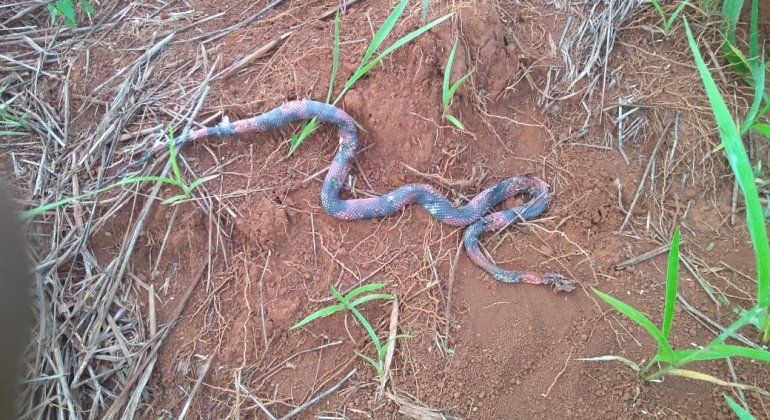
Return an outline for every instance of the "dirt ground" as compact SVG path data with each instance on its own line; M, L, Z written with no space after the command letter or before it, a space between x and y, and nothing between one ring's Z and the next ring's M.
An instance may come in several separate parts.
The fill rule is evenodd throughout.
M719 139L680 22L668 37L652 31L659 19L650 6L618 29L609 61L590 69L599 78L578 81L568 98L544 98L564 57L558 46L567 20L586 16L595 2L569 6L503 1L430 2L428 21L455 10L455 16L392 53L351 88L339 105L360 124L361 152L345 197L382 195L408 182L429 182L458 204L504 178L527 173L543 177L555 193L547 212L539 219L481 239L498 264L510 269L562 273L579 284L575 292L555 294L548 286L499 284L462 253L452 267L464 230L441 224L419 206L410 206L395 217L343 222L328 215L320 205L321 178L338 147L336 128L324 124L289 158L287 140L299 125L185 146L183 159L196 176L221 175L206 185L208 197L171 206L157 202L142 214L154 184L128 187L132 198L113 212L103 204L86 243L94 260L63 260L55 270L78 290L60 310L61 346L78 349L62 362L67 375L101 378L71 389L81 418L102 418L122 393L144 387L134 402L135 418L267 418L258 403L279 418L355 373L333 392L293 418L442 418L407 413L411 404L463 419L639 419L643 418L734 419L721 394L736 392L704 382L670 376L657 383L644 383L623 363L578 360L616 354L643 364L657 348L645 331L611 309L591 291L592 287L623 300L660 323L665 286L666 249L649 259L619 267L623 262L668 244L677 225L682 231L681 295L670 340L677 349L708 344L715 329L695 312L726 326L735 317L733 307L749 305L755 289L753 256L742 210L732 213L733 179L721 154L709 154ZM189 94L211 74L218 74L296 26L339 5L332 0L281 3L254 22L203 44L200 39L236 24L265 6L232 0L213 2L191 0L164 5L121 2L110 10L130 9L122 24L89 42L74 44L50 67L68 73L69 138L77 142L111 119L108 111L122 79L108 80L172 31L178 31L147 78L161 91L185 92L185 98L164 97L168 112L135 91L130 102L141 107L125 123L124 135L175 120L179 132L198 98ZM291 99L327 97L333 57L334 17L311 22L242 67L212 81L195 123L212 126L225 114L231 121L258 115ZM413 338L397 340L385 395L379 396L377 373L355 351L374 357L374 347L352 315L341 312L294 330L288 328L314 311L333 303L328 285L346 292L360 283L386 283L382 290L398 297L398 331ZM98 299L76 285L96 269L115 270L122 245L139 228L137 240L107 317L127 336L141 332L148 340L128 348L88 352L87 324L67 321L82 298L86 308ZM356 69L370 39L396 3L363 0L348 6L340 21L341 50L334 95ZM722 379L770 389L770 368L748 359L687 366ZM455 37L460 39L451 80L474 69L449 108L468 129L462 133L442 118L441 89L446 62ZM150 142L131 148L140 136L123 138L112 166L77 169L84 189L102 168L109 174L145 152ZM164 337L148 370L150 374L132 382L110 369L121 359L139 358L157 336ZM388 333L392 303L374 300L359 307L383 339ZM421 26L421 2L411 2L389 42ZM770 418L767 399L746 391L745 398L757 418ZM64 116L62 87L51 83L46 101L55 115ZM715 46L715 35L702 35L702 52ZM38 235L35 244L43 256L52 244ZM723 67L720 80L734 86L738 79ZM635 196L652 156L653 163L637 201ZM178 191L164 186L157 195L167 199ZM189 28L189 24L222 12L226 14ZM158 174L165 161L146 171ZM62 401L46 403L70 411ZM620 124L617 115L634 110ZM51 229L32 223L35 232ZM714 300L700 284L709 284ZM743 331L752 340L757 331Z

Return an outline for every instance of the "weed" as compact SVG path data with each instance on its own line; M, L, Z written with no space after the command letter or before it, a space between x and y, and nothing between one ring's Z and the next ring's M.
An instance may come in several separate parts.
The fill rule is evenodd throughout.
M11 136L26 135L30 134L29 127L25 122L26 114L19 116L9 108L7 103L0 103L0 135L5 136ZM7 84L0 89L0 96L7 88ZM25 131L17 131L21 129Z
M109 190L115 187L134 183L150 181L160 182L177 186L182 190L182 194L174 196L163 201L163 204L171 204L191 197L191 193L195 188L203 183L218 177L219 175L212 175L198 179L188 186L184 181L178 166L174 140L173 127L169 124L169 134L170 158L174 176L170 178L155 176L142 176L125 178L113 184L91 192L74 197L70 197L29 210L21 214L21 219L26 220L74 201Z
M218 177L216 174L195 180L193 183L187 186L180 172L176 157L175 142L174 138L173 127L169 124L169 133L170 137L169 141L170 157L173 173L173 178L160 177L156 176L148 176L130 177L119 181L114 185L124 185L132 183L148 181L154 181L177 186L181 189L183 193L164 200L162 204L170 204L181 200L190 198L193 190L198 186L203 183Z
M746 207L746 218L755 254L757 277L756 305L752 308L739 310L740 317L707 345L698 349L674 350L667 339L672 321L678 277L679 229L675 231L669 254L662 330L658 329L648 318L632 307L595 289L597 295L645 329L658 342L658 350L650 362L642 369L632 361L616 356L603 356L583 360L617 360L625 363L649 381L666 374L671 374L710 382L720 385L752 390L765 395L770 395L767 391L756 387L722 381L712 376L680 368L690 362L742 357L770 363L770 352L764 350L723 344L730 336L748 324L752 324L764 333L763 341L770 339L770 324L768 320L768 307L770 303L768 292L770 269L770 252L762 209L756 187L753 171L740 134L750 126L746 121L754 121L760 99L756 98L742 127L736 125L698 49L686 18L682 17L689 44L713 111L719 130L726 156L737 181L744 195ZM748 413L725 396L732 409L742 418L750 418ZM764 76L757 74L757 91L764 86ZM656 363L666 365L649 375L650 368ZM758 61L764 68L764 57Z
M73 0L58 0L53 4L48 4L47 7L51 15L51 24L54 24L56 19L60 16L64 16L64 21L65 25L71 28L75 28L76 24L75 19L75 9ZM80 0L80 6L87 14L91 15L95 14L95 10L88 0Z
M394 337L383 345L369 322L360 312L356 307L361 304L370 301L379 299L386 300L392 300L395 296L388 294L371 294L363 296L356 300L350 301L355 297L363 293L382 288L386 284L378 283L359 287L351 291L344 297L330 284L330 290L339 303L319 310L311 314L290 328L295 329L305 325L312 321L322 317L328 316L340 311L345 310L352 312L362 325L367 332L376 348L377 360L357 352L355 353L374 366L377 371L377 376L381 377L383 374L385 356L389 347L394 343L397 338L412 337L409 335L401 334Z
M464 127L458 119L447 112L454 94L462 82L470 76L475 69L472 69L453 84L450 87L450 75L456 49L459 38L456 38L447 61L442 87L442 98L443 112L442 117L448 120L461 130L465 130Z
M676 18L682 11L684 7L688 5L688 1L682 1L669 18L667 18L665 13L662 7L657 0L651 0L651 2L660 15L662 21L663 27L663 33L666 38L669 34L669 30L671 26Z
M380 283L362 286L352 290L346 296L342 297L332 284L330 287L330 291L340 303L321 309L313 313L291 327L289 329L295 329L305 325L314 320L319 318L328 316L343 310L348 310L356 314L361 314L357 311L356 306L369 301L377 299L392 300L395 296L387 294L373 294L364 296L356 300L351 302L351 299L363 293L382 288L386 285ZM371 326L366 322L363 327L371 329Z
M375 34L357 69L344 85L343 89L332 104L336 105L350 88L373 67L394 51L450 17L455 13L451 13L432 21L399 39L372 60L373 55L383 44L385 40L390 34L401 16L409 0L402 0L398 5ZM311 133L321 125L314 117L302 130L296 139L292 139L289 155L293 153L306 138ZM336 68L339 55L339 14L335 20L334 70ZM330 94L332 91L336 71L333 71L332 79L330 83ZM332 96L328 96L327 103Z

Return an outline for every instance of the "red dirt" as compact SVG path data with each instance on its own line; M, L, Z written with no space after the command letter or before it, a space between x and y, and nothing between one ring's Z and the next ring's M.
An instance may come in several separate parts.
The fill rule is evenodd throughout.
M659 108L639 111L654 123L639 141L626 144L627 166L617 150L556 143L579 131L585 117L581 103L566 100L559 111L548 112L535 105L537 93L524 79L511 86L534 60L503 41L510 30L535 53L547 56L550 48L531 27L546 27L557 40L565 14L546 6L541 15L512 1L500 3L516 21L510 21L489 2L460 7L458 16L411 42L377 65L348 92L340 105L361 125L362 152L354 175L356 187L380 195L407 182L428 182L403 166L454 181L468 180L484 169L488 178L455 189L467 197L506 177L533 172L547 180L556 194L542 224L483 237L499 265L540 272L563 272L581 285L571 294L555 294L544 286L498 284L461 253L451 294L453 304L447 345L456 354L443 357L436 337L443 334L449 271L463 231L439 224L417 205L387 219L343 222L328 216L319 205L320 182L299 183L328 165L337 148L335 128L323 126L289 158L284 158L293 127L226 140L185 147L184 154L197 174L227 162L209 189L224 194L248 187L255 191L215 203L216 221L188 202L180 206L156 274L151 272L173 214L171 206L156 206L133 257L132 274L155 287L158 326L167 322L208 258L209 243L215 250L211 261L163 347L149 385L143 419L162 418L166 409L177 417L208 356L216 356L187 418L232 418L236 404L244 418L265 418L249 397L234 385L238 380L276 415L282 415L338 382L353 367L359 372L338 391L296 417L306 419L335 413L350 418L400 418L394 401L375 398L374 369L353 353L357 350L373 356L373 347L352 317L341 312L292 331L289 326L329 303L329 284L345 291L376 270L366 283L386 282L385 292L396 295L400 301L399 331L414 338L399 340L392 364L392 388L428 405L467 419L624 419L656 417L691 419L733 418L721 396L728 389L671 376L661 383L641 383L626 366L616 362L590 362L577 359L612 354L640 362L654 356L655 344L643 330L599 301L590 286L622 299L660 323L663 301L666 253L621 271L615 265L662 245L673 232L672 214L683 224L683 248L700 259L699 268L715 267L706 280L744 305L755 286L719 262L751 277L755 271L742 211L735 226L723 222L730 209L732 183L721 161L708 173L697 172L702 151L714 146L699 137L699 121L683 109L675 167L668 174L680 186L682 173L696 165L680 195L677 189L650 191L649 183L630 220L636 235L617 234L626 214L618 205L617 180L622 184L622 206L628 210L662 126L674 117L677 93L666 89L647 100ZM215 82L198 121L222 110L232 120L253 116L297 97L325 98L332 59L333 19L306 27L228 79ZM273 36L338 4L334 1L314 1L280 6L259 21L207 45L209 63L221 56L221 69L268 42ZM355 69L372 33L388 15L392 2L361 1L341 16L342 48L335 93ZM140 27L138 36L107 40L91 49L91 71L72 73L70 89L84 95L138 55L129 48L145 45L149 37ZM468 134L454 129L441 118L441 86L445 62L457 34L461 40L451 80L475 68L472 78L459 90L450 110L465 124ZM609 67L634 62L628 51L674 55L682 45L648 44L645 30L627 29ZM714 335L679 307L671 337L676 349L706 344ZM716 308L687 270L681 269L681 293L694 307L725 324L734 318L729 307ZM133 215L126 211L91 238L98 259L109 260ZM744 383L768 388L768 367L736 358L733 365ZM384 337L391 310L390 303L369 302L361 310ZM621 87L607 87L607 105L650 74L637 74L626 64ZM195 43L171 45L168 66L201 57ZM243 18L235 13L180 35L180 40L239 22ZM419 8L414 4L394 33L399 37L420 26ZM618 132L612 121L598 122L596 111L587 135L598 145L605 131ZM225 0L217 2L191 1L197 11L212 15L237 2ZM731 381L726 364L700 363L690 367ZM295 353L341 339L342 344L298 356L267 374ZM667 75L692 77L693 66L673 64ZM534 83L544 83L545 68L532 68ZM435 260L441 288L436 285L426 246ZM74 129L86 131L95 122L84 117ZM670 154L673 137L669 136L657 157ZM661 239L647 224L647 214L666 236ZM761 407L756 393L748 392L748 401L757 411ZM431 1L431 18L446 13ZM144 313L148 312L146 295L136 296ZM461 201L457 194L443 188L451 200ZM217 222L229 236L216 234Z

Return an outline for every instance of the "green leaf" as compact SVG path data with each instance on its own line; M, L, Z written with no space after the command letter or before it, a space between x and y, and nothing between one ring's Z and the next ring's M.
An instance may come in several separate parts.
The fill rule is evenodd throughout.
M689 43L711 104L724 145L724 150L737 181L743 192L746 205L746 218L755 252L757 280L757 301L759 306L768 307L768 288L770 284L770 252L764 218L749 160L739 132L723 99L698 50L685 16L684 21ZM766 329L766 338L770 333L770 329Z
M406 6L409 0L402 0L396 8L391 13L376 33L373 38L367 50L364 55L360 65L359 66L359 70L369 59L382 44L394 27Z
M374 300L390 300L394 299L394 295L384 294L374 294L370 295L364 296L355 301L349 304L352 307L356 307L363 303Z
M663 352L665 357L660 359L663 361L670 361L672 353L671 347L663 333L643 314L631 306L600 291L592 287L592 289L597 295L633 321L647 330L650 334L658 343L658 356Z
M445 111L448 107L452 97L452 93L449 88L450 82L451 69L453 64L454 57L459 39L457 36L449 55L447 62L443 80L442 91L443 92L442 99L442 104Z
M364 285L352 290L345 297L345 302L349 302L353 298L358 295L363 293L368 292L379 289L387 285L386 283L371 283L373 284Z
M770 125L757 123L752 126L751 127L764 136L770 138Z
M353 313L359 320L369 335L372 341L376 348L378 355L381 351L381 344L376 334L368 321L355 307L350 307L350 309Z
M349 307L348 300L350 298L343 298L341 295L331 283L330 286L330 290L333 295L345 308L350 309Z
M65 24L71 28L75 28L75 14L73 5L72 0L60 0L56 2L56 7L60 13L65 16Z
M356 351L355 353L362 358L371 364L376 370L379 376L383 375L383 370L382 363L375 360L361 353Z
M305 325L312 321L316 319L334 314L334 313L345 309L345 306L342 304L335 304L337 305L330 306L317 311L308 316L296 324L289 328L291 329L295 329Z
M84 11L90 15L91 15L95 14L95 10L91 4L86 0L81 0L81 7L82 5Z
M157 182L166 183L180 187L184 184L174 179L157 176L136 176L122 179L118 181L113 184L114 186L118 186L141 182Z
M445 114L445 116L443 116L458 128L464 131L465 129L461 122L452 115L450 114Z
M668 33L668 31L673 22L683 9L688 3L688 1L683 1L677 8L671 16L666 24L665 32Z
M196 180L192 183L190 185L187 189L189 193L190 192L193 191L196 187L205 182L207 182L220 176L218 175L220 174L214 174L203 178L200 178Z
M454 15L454 12L435 20L412 32L397 41L376 58L367 64L360 67L350 79L346 83L345 88L348 89L374 66L385 57L401 46L409 42L443 21Z
M662 328L662 332L665 338L668 339L671 325L673 318L677 294L679 259L680 229L677 227L674 233L670 248L668 259L666 286L666 294L664 308L664 312Z
M425 20L427 16L428 8L429 4L429 0L422 0L422 5L421 20Z
M725 393L723 395L728 404L733 411L737 415L740 420L756 420L754 416L752 415L736 402Z

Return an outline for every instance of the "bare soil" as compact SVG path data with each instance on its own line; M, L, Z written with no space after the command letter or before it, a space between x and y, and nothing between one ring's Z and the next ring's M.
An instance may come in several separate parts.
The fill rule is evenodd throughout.
M194 202L153 206L137 242L126 277L137 284L134 293L115 297L141 314L146 330L162 329L184 302L180 320L172 325L144 391L137 418L152 419L178 417L203 371L208 368L188 410L187 418L266 418L254 397L278 418L334 385L353 369L357 372L337 390L294 418L406 418L404 400L466 419L630 419L645 418L734 419L721 395L736 392L704 382L669 376L659 383L644 383L623 363L577 360L612 353L642 363L654 355L657 346L644 330L607 306L590 289L595 288L623 300L660 323L665 286L666 252L618 270L618 264L668 243L677 225L682 229L682 251L694 270L681 267L680 294L692 307L724 326L736 318L731 307L750 304L755 288L753 255L741 209L731 221L733 180L721 154L707 154L719 141L680 23L667 39L649 30L659 22L652 8L620 28L604 82L575 88L593 90L588 104L578 95L546 110L538 99L548 80L547 67L562 60L556 46L568 16L564 9L515 1L455 3L430 1L429 20L455 10L456 16L402 47L357 82L339 105L359 122L362 148L347 196L381 195L407 182L426 182L439 188L457 203L506 177L533 172L547 181L556 194L543 218L482 239L501 266L538 272L561 272L579 283L575 292L555 294L546 286L499 284L461 253L450 285L450 274L463 231L439 223L417 205L395 217L346 223L327 215L320 205L321 172L337 150L335 127L322 126L289 158L287 140L299 125L184 147L183 157L196 174L217 173L222 177L208 183L210 214ZM183 82L190 90L215 66L215 74L270 42L276 36L338 5L332 0L282 3L257 20L202 47L194 38L237 23L261 8L232 0L194 1L162 9L157 16L164 24L137 24L131 32L115 31L67 53L71 109L81 109L69 128L72 139L85 134L104 117L104 106L85 101L92 91L168 32L227 9L226 15L182 32L164 49L158 79L198 66ZM331 73L334 20L330 17L304 27L227 77L215 80L196 121L248 118L295 98L326 98ZM377 397L376 371L354 352L375 356L364 331L351 315L341 312L292 331L289 327L314 311L332 303L329 285L346 292L363 280L381 284L399 300L398 332L414 336L397 341L387 396ZM391 11L394 3L363 0L347 8L340 21L342 45L335 94L354 71L373 34ZM89 236L96 264L105 268L134 227L151 185L146 185L134 199ZM749 360L732 359L732 368L722 361L687 366L725 380L770 388L770 368ZM468 129L462 133L442 118L441 87L448 53L456 36L460 39L452 80L473 69L472 77L460 88L449 109ZM671 340L676 349L704 345L714 337L713 328L678 305ZM640 129L625 140L622 156L617 145L618 102L633 95ZM360 307L382 338L387 336L392 303L374 301ZM391 40L421 26L419 2L412 2ZM652 170L626 224L622 226L659 138L668 124ZM758 418L768 418L766 399L750 391L744 395ZM700 285L699 278L730 302L716 305ZM51 86L51 107L58 108L60 87ZM137 131L152 125L137 117L129 127ZM173 17L177 8L196 11L195 16ZM101 90L97 97L109 102L115 90ZM164 187L159 195L166 199L178 191ZM103 370L105 362L93 358L93 366Z

